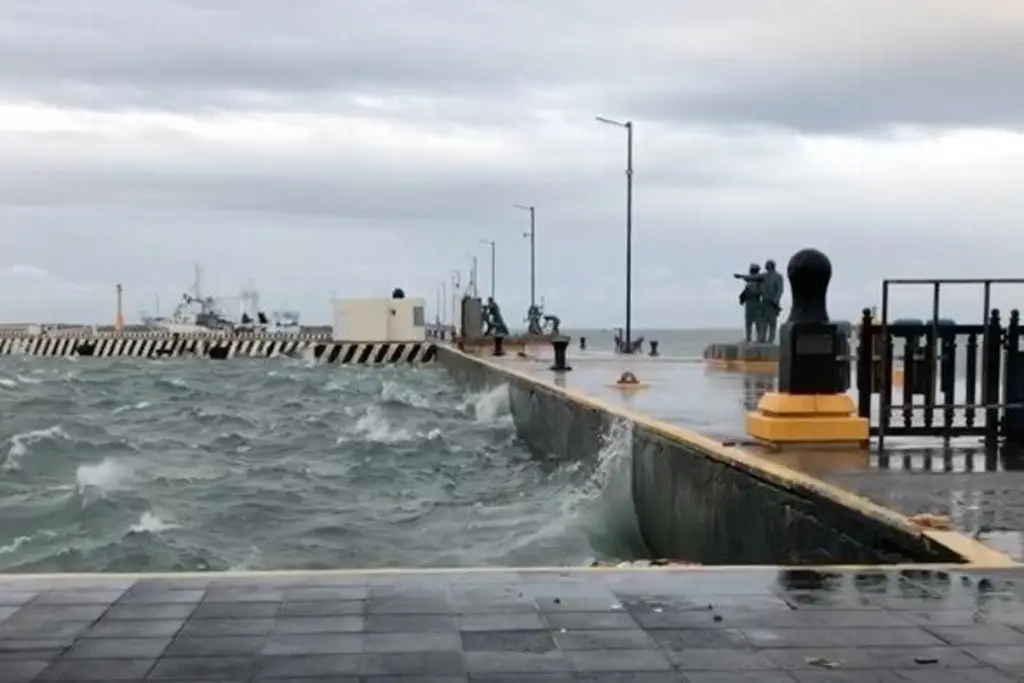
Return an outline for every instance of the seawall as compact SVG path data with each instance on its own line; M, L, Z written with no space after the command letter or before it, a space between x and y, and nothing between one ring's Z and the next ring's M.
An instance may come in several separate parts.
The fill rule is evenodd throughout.
M532 450L571 459L593 457L616 422L627 424L631 432L632 499L640 532L652 556L718 565L851 565L919 563L956 563L977 560L961 549L975 547L961 535L920 529L905 517L840 488L772 462L756 454L644 416L519 371L514 367L471 356L447 346L437 348L437 362L474 391L507 384L513 418L519 435Z
M319 335L184 335L141 333L115 333L115 334L7 336L0 337L0 356L21 355L39 357L58 357L137 358L160 359L184 357L202 357L214 359L288 357L302 357L329 364L363 364L432 363L435 357L436 345L429 342L362 342L332 341Z

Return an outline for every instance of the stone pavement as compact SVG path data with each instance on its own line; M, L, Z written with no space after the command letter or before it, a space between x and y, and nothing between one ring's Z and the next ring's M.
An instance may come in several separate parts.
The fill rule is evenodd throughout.
M761 683L927 682L1002 683L1024 680L1024 569L990 573L871 569L821 572L767 568L661 569L344 573L336 572L216 575L0 578L0 682L65 681L298 682L424 683L473 682L708 683L746 681Z
M885 453L873 452L860 458L839 458L833 453L804 453L799 459L789 459L785 455L760 450L761 455L841 486L907 515L926 513L948 516L957 530L973 536L1017 560L1024 561L1024 457L1007 454L987 458L978 449L976 440L961 440L949 448L926 439L887 438ZM509 356L497 363L646 415L731 443L744 443L744 416L774 384L773 376L708 371L701 362L685 359L591 355L569 352L569 363L574 370L559 376L549 370L551 358L525 360ZM634 391L622 391L614 386L615 380L624 370L630 370L648 386Z

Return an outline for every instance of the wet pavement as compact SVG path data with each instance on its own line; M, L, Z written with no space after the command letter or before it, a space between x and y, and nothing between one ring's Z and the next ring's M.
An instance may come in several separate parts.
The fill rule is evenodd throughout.
M907 515L926 513L949 517L955 528L1020 561L1024 561L1024 458L1003 453L985 455L977 440L960 439L947 448L938 441L889 437L884 451L838 456L834 452L786 454L768 452L747 444L765 457L839 485ZM551 357L542 354L530 359L511 357L490 360L605 401L731 443L745 444L744 417L764 393L774 388L775 378L771 376L707 370L702 359L636 356L628 357L569 349L568 362L574 369L566 374L550 371ZM614 384L625 370L635 374L643 386L625 391ZM899 402L899 390L895 390L894 401Z
M0 682L61 681L317 682L405 683L504 682L562 683L571 681L655 683L908 681L1010 683L1024 671L1024 568L999 572L860 570L822 572L758 568L353 573L199 574L173 576L0 578Z

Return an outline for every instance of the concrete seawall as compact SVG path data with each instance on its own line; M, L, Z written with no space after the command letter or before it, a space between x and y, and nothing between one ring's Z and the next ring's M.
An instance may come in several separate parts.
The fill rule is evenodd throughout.
M288 357L300 357L330 364L363 364L432 363L435 357L436 346L428 342L345 342L325 340L319 335L298 336L278 335L269 336L180 335L141 333L129 334L5 336L0 338L0 356L25 356L63 358L77 357L161 359L183 357L202 357L214 359Z
M512 415L521 438L533 450L572 459L594 456L616 423L626 424L631 432L633 505L641 533L652 556L714 564L841 565L975 562L986 553L960 534L922 530L902 515L812 477L771 462L755 454L627 410L484 359L473 357L446 346L437 348L437 362L473 391L508 385Z

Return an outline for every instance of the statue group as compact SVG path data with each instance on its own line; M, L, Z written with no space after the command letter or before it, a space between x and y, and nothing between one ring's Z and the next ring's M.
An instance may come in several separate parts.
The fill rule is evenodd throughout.
M745 338L746 342L775 343L777 334L777 322L782 309L781 302L785 286L783 277L777 270L774 260L767 260L763 273L758 264L751 264L747 274L735 273L734 278L743 280L745 285L739 296L739 302L744 308Z
M493 297L489 297L483 309L484 336L500 336L505 337L509 335L509 330L504 320L499 306Z

